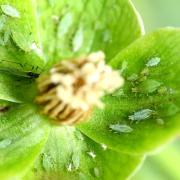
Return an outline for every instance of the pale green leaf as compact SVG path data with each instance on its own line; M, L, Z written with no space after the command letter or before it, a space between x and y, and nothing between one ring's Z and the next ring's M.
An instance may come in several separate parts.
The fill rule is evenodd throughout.
M28 71L35 72L41 72L44 65L44 57L40 37L37 20L38 21L36 8L36 4L34 0L18 1L20 0L0 0L0 53L0 69L4 69L11 70L15 69L21 71L30 72Z
M39 0L38 3L40 18L39 23L40 21L41 35L43 40L44 48L48 56L48 59L51 61L50 64L58 61L64 58L68 58L76 56L78 54L82 55L90 52L100 50L104 51L107 57L107 60L109 60L117 54L120 50L124 48L141 35L143 31L142 25L135 9L128 0L82 0L77 0L76 2L73 0L64 0L60 1L56 0L50 1Z
M159 30L144 37L138 40L131 45L114 58L110 63L114 68L119 69L122 73L122 75L125 79L125 84L123 88L123 94L116 94L109 95L104 98L105 110L95 109L88 121L78 127L84 132L84 133L99 143L104 143L116 150L123 152L137 154L153 150L180 132L180 80L179 76L180 68L180 30L178 29L168 28L166 29ZM116 133L116 134L109 130L110 124L125 124L130 126L134 130L130 133ZM147 67L147 63L153 58L160 58L159 63L154 66ZM133 74L137 74L138 78L134 81L126 80ZM127 66L124 68L125 61Z
M73 179L74 180L86 180L99 179L103 180L116 179L120 180L128 177L141 161L142 157L140 156L134 156L118 153L109 149L109 148L104 145L96 143L85 136L73 127L58 127L52 129L51 134L43 152L42 152L34 166L32 172L27 174L24 179L45 179L43 178L58 180L58 179L65 180Z
M14 102L20 103L25 102L33 102L36 94L36 87L35 82L33 78L23 77L28 74L20 74L23 76L16 76L16 75L5 72L0 71L0 100L4 100Z
M20 105L14 104L9 107L9 110L3 113L0 113L0 171L0 179L14 179L19 178L25 174L32 165L35 159L38 155L47 139L48 133L48 128L45 122L41 116L36 113L36 108L31 105Z

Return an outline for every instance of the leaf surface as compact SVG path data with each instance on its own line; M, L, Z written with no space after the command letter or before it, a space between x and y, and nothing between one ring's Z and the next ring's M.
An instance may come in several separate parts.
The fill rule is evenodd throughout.
M107 56L107 60L109 60L117 54L120 50L124 48L141 35L143 31L142 25L135 9L128 0L123 0L77 0L76 3L72 0L64 1L66 0L59 1L57 0L49 1L40 0L38 3L40 18L39 23L40 21L41 34L44 46L45 51L51 64L55 63L63 58L68 58L88 53L94 51L103 50Z
M179 76L180 68L180 29L166 28L168 29L162 29L143 37L132 44L113 59L109 64L113 67L120 70L125 80L125 84L124 87L113 94L107 96L103 99L105 104L105 109L101 110L96 108L87 122L83 124L79 125L79 129L84 133L96 141L101 143L105 143L112 148L121 152L138 154L153 150L180 132L180 80ZM108 128L113 124L126 124L134 130L129 133L123 132L119 133L115 133ZM137 78L128 78L133 76Z
M0 58L0 69L5 69L11 71L29 72L29 71L34 72L41 72L44 65L44 57L40 37L38 26L38 20L36 8L36 4L34 0L18 1L20 0L0 0Z
M18 178L24 175L32 165L34 160L39 154L47 139L48 133L48 129L46 124L41 116L37 114L35 106L29 105L19 105L15 104L10 107L8 111L0 114L0 172L0 179L12 179Z
M0 99L12 102L20 103L25 102L30 102L34 101L35 96L37 91L36 92L35 80L32 78L23 77L28 74L24 74L21 76L16 76L16 75L1 71L0 72Z
M57 180L59 179L66 180L70 179L77 180L83 180L99 179L108 180L113 178L116 179L126 179L132 172L142 160L142 156L133 156L115 152L111 150L107 147L96 143L87 137L82 134L77 130L73 127L57 127L52 129L51 134L43 152L39 157L36 163L32 172L26 175L25 179L39 179L48 178Z

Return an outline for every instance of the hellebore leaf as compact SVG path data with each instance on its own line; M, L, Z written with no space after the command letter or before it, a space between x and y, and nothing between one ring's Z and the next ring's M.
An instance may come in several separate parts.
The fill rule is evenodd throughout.
M167 28L165 29L158 30L141 38L124 50L111 61L110 65L116 69L118 69L122 72L122 75L125 79L125 84L123 88L123 94L108 95L104 98L105 108L102 110L96 108L87 122L78 126L79 129L88 136L97 142L106 144L110 147L121 152L139 154L150 151L158 147L180 132L180 80L179 76L180 68L180 29ZM107 128L112 124L127 124L134 130L130 133L114 133ZM153 58L159 59L155 66L147 66L147 63ZM138 79L131 81L126 79L133 74L138 74ZM126 68L123 68L123 73L121 70L121 66L122 68L125 61L126 63Z
M34 166L31 172L27 173L24 179L44 179L45 176L48 179L54 179L56 180L61 179L65 180L71 179L75 180L84 179L89 180L93 179L97 179L108 180L113 178L116 179L126 179L136 168L142 160L142 156L133 156L116 152L110 149L103 144L98 144L82 134L77 130L73 127L67 127L61 127L53 128L48 141L43 152L41 153Z

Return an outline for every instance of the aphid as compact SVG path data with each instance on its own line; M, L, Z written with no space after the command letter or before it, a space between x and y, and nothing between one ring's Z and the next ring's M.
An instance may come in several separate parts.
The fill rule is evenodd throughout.
M160 63L161 59L158 57L153 57L155 58L151 58L146 64L147 67L151 67L156 66Z
M124 89L119 89L117 90L113 93L110 95L114 97L121 96L125 96L125 94L123 90Z
M133 131L133 129L129 126L125 124L113 124L109 125L110 130L114 131L116 133L129 133Z
M138 75L134 73L126 79L129 81L136 81L138 79Z
M1 15L0 18L0 29L1 31L4 27L6 23L7 19L8 18L4 15Z
M94 176L96 177L100 177L100 173L98 168L96 167L93 168Z
M131 88L131 90L133 93L137 93L141 91L136 87L132 87L134 88Z
M154 111L149 109L145 109L138 111L134 113L134 114L129 116L129 119L133 121L139 121L147 119L152 115Z
M149 74L149 67L148 69L147 67L143 69L140 74L144 76L148 76Z
M11 17L16 18L20 18L20 15L16 8L13 7L9 5L5 4L3 5L1 5L1 9L3 12L5 14Z
M10 139L2 139L4 140L0 140L0 149L6 148L8 146L12 143L12 140Z
M73 47L73 52L76 52L82 47L84 38L84 32L82 27L79 27L75 33L72 43Z
M165 123L163 119L159 118L155 120L157 121L156 122L160 125L164 125L164 123Z
M167 93L168 92L168 88L164 86L162 86L158 89L157 93L158 91L158 94L163 95Z
M126 70L128 66L128 62L127 61L123 61L122 66L120 72L121 73L122 73Z
M73 153L71 159L73 167L73 169L77 170L79 168L80 164L80 158L78 154L77 153Z
M142 90L146 93L152 93L156 91L161 85L163 83L161 83L157 81L152 79L150 79L146 80L145 82L143 82L142 86Z

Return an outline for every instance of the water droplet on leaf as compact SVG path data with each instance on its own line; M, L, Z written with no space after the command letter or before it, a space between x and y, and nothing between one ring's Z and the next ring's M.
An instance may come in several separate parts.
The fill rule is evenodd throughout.
M151 58L146 64L147 67L151 67L156 66L160 63L161 59L158 57L153 57L155 58Z
M130 126L123 124L113 124L109 125L110 130L111 130L117 133L129 133L133 131L133 130Z
M9 5L1 5L1 10L2 8L3 13L11 17L16 18L20 18L20 15L16 8L13 7Z
M134 113L134 114L129 116L129 119L133 121L138 121L147 119L152 115L154 111L149 109L145 109L138 111Z

